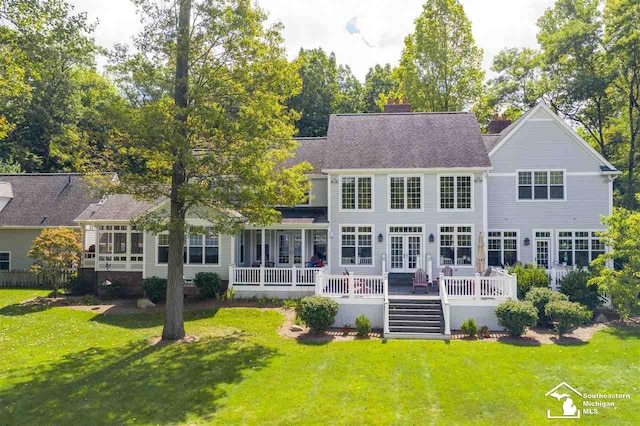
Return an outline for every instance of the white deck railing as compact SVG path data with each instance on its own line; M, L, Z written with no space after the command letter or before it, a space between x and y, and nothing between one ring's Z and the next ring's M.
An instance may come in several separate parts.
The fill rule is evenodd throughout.
M440 279L439 282L439 292L441 300L441 304L442 308L445 332L444 331L445 335L451 335L450 316L450 303L448 299L447 288L444 280Z
M478 274L469 277L463 276L445 276L441 273L440 281L444 286L447 296L451 298L462 299L477 299L481 298L502 299L517 299L517 278L515 275L503 274L496 274L496 276L481 276Z
M554 268L546 270L550 280L550 284L549 285L551 289L556 291L560 291L560 282L565 276L571 272L571 269L567 268Z
M230 286L251 286L264 288L267 287L304 287L313 288L316 283L316 274L324 269L322 268L299 268L295 267L287 268L255 267L239 267L231 265L229 269Z
M381 276L367 275L354 275L352 272L347 275L330 275L320 271L317 275L316 290L316 294L329 297L344 298L384 298L386 290L388 287L388 278L386 274Z
M96 257L96 253L94 252L83 252L82 257L82 267L87 268L95 268Z

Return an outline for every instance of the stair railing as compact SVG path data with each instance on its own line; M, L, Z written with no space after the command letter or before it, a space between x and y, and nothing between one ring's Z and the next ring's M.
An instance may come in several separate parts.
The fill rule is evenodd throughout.
M383 284L384 306L384 314L383 323L384 327L383 331L383 335L387 335L390 331L389 330L389 304L388 281L388 273L384 271L383 276Z
M445 283L444 274L441 273L439 276L439 290L442 308L442 311L444 320L445 330L444 334L449 336L451 335L450 320L450 306L449 302Z

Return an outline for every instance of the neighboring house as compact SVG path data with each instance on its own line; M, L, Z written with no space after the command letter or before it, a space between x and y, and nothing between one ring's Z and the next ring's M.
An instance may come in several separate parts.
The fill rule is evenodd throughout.
M496 116L490 126L494 134L482 135L473 113L411 113L408 103L386 104L385 113L331 115L327 138L303 138L290 164L307 160L313 167L309 197L305 205L280 209L283 222L263 228L250 226L237 235L187 235L185 241L185 279L189 284L198 271L216 272L234 288L238 296L296 297L314 293L336 298L341 307L336 323L353 322L356 315L363 313L390 335L429 333L431 337L442 337L470 316L494 329L498 326L492 308L503 299L515 298L515 278L500 269L517 261L534 262L547 269L586 264L606 249L595 234L603 229L600 218L612 212L612 181L619 172L542 103L513 123ZM97 251L86 254L85 266L94 269L99 281L116 279L136 285L142 277L166 276L168 235L142 234L130 226L129 220L158 205L137 202L126 196L114 196L87 208L76 220L86 229L96 229ZM419 269L426 270L430 282L438 284L425 297L411 294L412 276ZM498 269L485 278L475 274L478 259ZM202 220L190 215L187 220L206 227Z
M65 227L81 230L75 220L81 212L91 204L99 201L99 197L91 193L88 187L81 179L82 175L62 173L58 174L0 174L0 270L27 270L32 265L32 261L27 255L34 241L45 228Z

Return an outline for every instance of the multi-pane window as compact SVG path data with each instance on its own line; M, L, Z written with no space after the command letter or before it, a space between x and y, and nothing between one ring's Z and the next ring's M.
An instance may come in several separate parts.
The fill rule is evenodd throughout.
M422 180L420 176L391 176L389 181L390 187L390 210L420 210L422 206L421 198L422 194Z
M185 264L194 265L215 265L219 264L219 240L218 236L211 233L204 235L193 234L185 236L184 257ZM163 264L168 263L169 241L169 234L160 234L158 237L157 258L159 264Z
M373 234L371 226L343 226L341 229L341 265L373 265Z
M256 260L259 262L263 261L262 260L262 233L260 232L256 232ZM270 239L266 238L265 245L265 252L266 262L269 262L270 258L270 247L269 240Z
M488 265L501 267L508 266L513 266L517 261L518 253L517 246L518 244L517 231L490 231L488 234Z
M341 178L341 208L344 210L372 210L372 177L353 177L347 176Z
M326 262L327 256L327 231L314 231L313 236L313 254L317 256L322 261Z
M472 265L472 227L467 225L457 226L440 226L440 265L457 265L459 266Z
M518 171L518 200L563 200L565 197L564 171Z
M137 231L136 226L120 225L100 225L99 232L98 248L99 260L105 261L126 262L128 254L131 262L143 262L143 257L144 239L142 233Z
M10 268L10 253L8 252L0 252L0 270L9 270Z
M560 231L558 234L558 262L569 265L574 265L583 267L587 266L600 255L605 253L605 245L597 235L597 232L587 231Z
M439 180L440 190L440 209L447 210L468 209L472 208L472 176L440 176Z

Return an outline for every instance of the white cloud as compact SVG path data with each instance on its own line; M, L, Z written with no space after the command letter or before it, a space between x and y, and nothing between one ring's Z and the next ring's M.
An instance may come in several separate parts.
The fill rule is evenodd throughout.
M421 13L424 0L258 0L259 4L270 13L269 22L280 21L286 26L283 32L288 56L294 58L301 47L306 48L322 47L326 52L335 51L338 62L349 65L356 76L363 79L369 67L379 63L397 64L402 50L404 37L414 30L414 19ZM545 9L553 5L554 0L461 0L472 26L476 42L484 51L483 66L488 72L493 56L505 47L536 47L537 20ZM95 34L96 42L110 48L115 42L127 42L140 28L134 6L127 0L71 0L78 11L87 11L91 19L98 18L100 22Z

